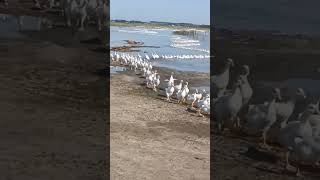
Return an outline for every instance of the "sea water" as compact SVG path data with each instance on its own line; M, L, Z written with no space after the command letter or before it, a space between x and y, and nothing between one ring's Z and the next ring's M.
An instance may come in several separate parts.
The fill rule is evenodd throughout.
M158 54L159 56L164 55L201 55L206 56L205 58L183 59L179 59L175 58L171 59L162 59L152 60L152 65L160 67L164 67L180 71L188 71L210 73L210 52L209 54L210 47L210 35L209 31L197 31L196 36L186 35L178 35L174 34L174 30L170 28L154 28L154 29L142 27L123 27L111 26L110 29L111 35L110 42L111 48L113 47L122 46L126 44L125 40L131 40L141 42L143 42L145 46L154 46L152 47L139 48L140 52L129 52L136 55L139 54L138 53L144 57L145 52L150 58L152 53Z

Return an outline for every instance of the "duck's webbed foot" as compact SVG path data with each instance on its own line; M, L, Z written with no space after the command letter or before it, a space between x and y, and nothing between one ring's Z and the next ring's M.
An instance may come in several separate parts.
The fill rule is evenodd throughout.
M262 136L263 142L259 144L260 148L270 150L271 148L268 144L267 146L266 139L266 133L264 132Z
M299 177L303 177L303 176L300 171L300 168L298 166L296 169L296 176Z
M241 129L242 126L241 125L240 118L238 117L236 118L237 124L237 128Z
M271 146L270 146L265 143L260 143L260 146L262 149L271 150Z
M267 134L273 123L269 123L263 130L263 134L262 135L263 141L262 148L267 148L265 149L270 150L271 148L268 144L267 146L266 140L267 142Z
M197 115L201 117L205 117L204 116L201 112L201 111L200 107L198 110L197 108Z
M287 164L285 168L286 170L292 172L293 170L293 173L296 168L293 166L289 164Z
M195 102L194 100L191 104L191 108L195 107L194 106L194 102Z
M285 154L285 162L286 162L285 166L285 170L289 172L294 172L295 170L297 174L299 170L298 171L298 166L297 168L291 165L289 161L290 151L287 151ZM300 172L299 173L300 175Z
M285 121L281 122L280 127L283 128L287 125L287 120L283 120Z
M218 133L221 134L222 134L223 128L222 127L222 123L220 121L218 124Z

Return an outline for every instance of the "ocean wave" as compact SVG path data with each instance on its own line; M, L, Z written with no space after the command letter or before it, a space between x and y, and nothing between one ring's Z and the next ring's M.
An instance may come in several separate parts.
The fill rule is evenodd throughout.
M129 30L123 30L119 29L118 32L130 33L145 34L157 34L159 33L155 31L143 30L139 29Z
M178 44L180 43L175 43L170 45L173 47L186 47L195 46L199 46L202 44L198 43L184 43Z
M193 47L192 49L192 47L182 46L178 46L171 44L173 45L169 45L172 47L182 49L188 50L197 51L203 52L210 53L210 50L197 48Z
M173 43L180 44L196 43L197 43L201 42L197 40L193 40L179 39L176 39L172 40Z

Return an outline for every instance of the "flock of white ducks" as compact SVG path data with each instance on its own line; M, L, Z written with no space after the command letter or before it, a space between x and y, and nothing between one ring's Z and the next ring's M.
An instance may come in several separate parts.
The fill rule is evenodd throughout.
M224 71L217 75L211 77L211 81L215 95L213 106L213 116L218 125L218 130L221 134L225 128L233 130L240 129L249 134L258 133L262 136L262 147L270 150L271 146L267 145L267 138L281 145L286 151L286 169L292 169L293 167L289 162L289 156L298 160L299 164L308 163L311 165L319 165L320 159L320 122L319 101L316 103L309 103L304 112L299 115L294 121L288 121L293 114L297 100L306 98L306 94L302 88L296 89L295 94L287 101L282 101L280 88L273 88L271 95L270 100L261 104L250 104L250 100L253 92L247 78L249 74L249 66L246 65L242 66L243 70L237 78L230 91L226 90L229 83L230 69L234 66L233 59L227 59ZM245 108L245 118L240 118L240 112ZM300 172L299 166L295 167L297 176Z
M192 108L196 108L197 111L200 116L204 116L203 114L210 115L210 94L203 90L200 93L197 88L193 94L189 94L190 90L189 89L189 83L182 80L177 84L175 84L176 79L173 78L174 73L172 72L169 79L165 79L162 83L167 85L165 89L164 89L167 101L172 101L173 95L178 100L178 104L186 103L192 106ZM158 90L161 82L160 77L157 71L153 69L150 60L151 59L146 53L143 58L143 56L139 54L137 56L127 53L121 53L115 52L110 54L111 61L116 63L120 63L120 65L129 67L128 69L135 72L140 71L145 79L145 83L148 88L152 88L156 93ZM156 54L152 53L151 57L153 58L159 56Z
M143 56L139 54L138 53L136 58L139 58L141 60L145 59L146 60L156 60L160 59L171 60L180 59L180 60L197 59L206 59L211 57L208 55L199 54L199 55L184 54L180 55L175 55L167 54L159 55L155 52L153 52L150 54L144 53L144 57L141 57ZM111 58L120 58L120 54L116 53L112 54L111 53Z

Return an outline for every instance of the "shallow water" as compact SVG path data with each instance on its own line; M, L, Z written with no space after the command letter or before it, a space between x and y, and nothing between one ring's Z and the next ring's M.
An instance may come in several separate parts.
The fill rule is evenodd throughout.
M144 48L140 48L141 52L132 52L132 54L144 54L145 51L149 56L153 53L157 53L159 56L164 55L209 55L210 43L210 32L199 32L197 37L177 35L173 34L173 30L169 29L147 29L140 27L110 27L111 36L110 43L111 47L126 45L124 40L132 40L140 42L144 42L144 45L149 46L157 46L161 48L148 47ZM170 59L172 60L158 59L152 62L154 66L165 67L181 71L188 71L203 72L210 73L210 62L209 58L198 58L196 59Z
M40 31L41 29L42 18L40 17L26 16L16 16L5 14L0 14L0 38L20 38L25 36L21 33L24 31Z
M119 72L125 71L127 69L125 67L115 66L110 66L110 73L111 75L116 74Z
M210 73L210 68L208 68L208 62L207 62L203 60L195 59L191 59L193 60L165 60L153 61L152 64L153 66L164 67L172 69L177 69L175 70L194 72L199 72Z
M202 92L204 90L206 91L204 92L210 94L210 87L208 86L194 86L196 87L191 86L189 89L190 89L190 93L196 92L196 88L198 91L198 92Z

